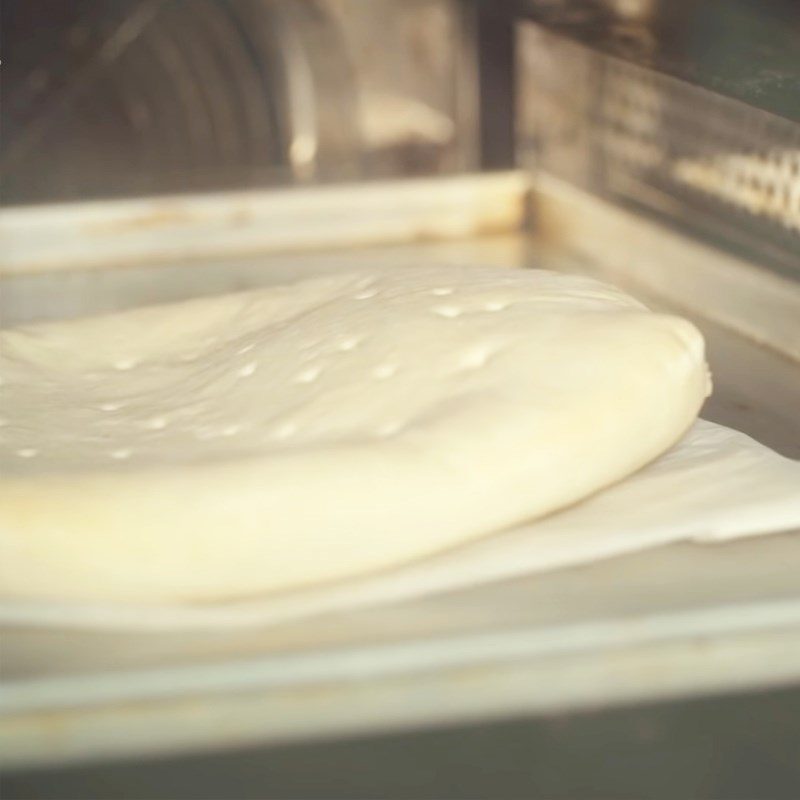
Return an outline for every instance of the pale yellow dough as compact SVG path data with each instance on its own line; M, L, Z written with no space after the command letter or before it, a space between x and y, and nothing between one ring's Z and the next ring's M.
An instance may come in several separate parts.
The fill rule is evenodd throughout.
M239 597L337 579L407 562L573 503L633 472L674 444L694 421L709 389L701 336L687 321L653 313L619 291L591 280L545 272L468 268L411 268L387 273L360 272L246 293L5 331L0 342L0 457L0 590L5 596L160 601Z

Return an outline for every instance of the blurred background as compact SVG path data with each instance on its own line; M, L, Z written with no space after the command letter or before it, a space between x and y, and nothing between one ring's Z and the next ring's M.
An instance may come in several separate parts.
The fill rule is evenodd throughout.
M99 0L10 2L3 6L3 129L2 163L5 203L20 203L407 175L439 174L476 167L474 79L466 59L469 16L451 0L413 0L407 4L380 0L272 0Z

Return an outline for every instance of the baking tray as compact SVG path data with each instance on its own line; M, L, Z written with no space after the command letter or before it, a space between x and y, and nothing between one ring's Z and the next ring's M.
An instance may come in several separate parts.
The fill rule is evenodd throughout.
M800 531L722 545L676 544L604 562L381 607L313 618L269 628L201 633L141 633L10 628L3 631L0 751L9 765L52 764L126 756L222 748L487 719L800 682ZM787 455L800 458L800 367L792 354L800 320L798 286L613 207L549 178L511 174L362 186L11 210L0 213L0 233L5 234L1 312L5 323L64 317L270 284L364 264L388 269L416 263L481 263L502 269L537 267L609 277L656 307L676 310L696 320L706 336L717 389L703 416L744 431Z

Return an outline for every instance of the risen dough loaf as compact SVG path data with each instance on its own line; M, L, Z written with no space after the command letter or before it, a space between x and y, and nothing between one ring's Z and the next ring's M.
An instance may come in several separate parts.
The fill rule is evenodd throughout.
M0 506L0 579L4 595L135 600L216 599L295 587L399 564L565 506L628 475L672 445L692 423L708 390L702 339L689 322L649 312L634 299L592 280L538 271L416 268L391 272L349 274L234 295L5 331L2 335L2 476Z

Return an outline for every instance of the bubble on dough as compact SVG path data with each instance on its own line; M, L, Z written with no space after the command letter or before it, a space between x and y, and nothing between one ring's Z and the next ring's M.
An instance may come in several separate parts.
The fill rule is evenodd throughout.
M341 341L338 345L338 349L341 351L350 351L356 348L360 342L360 339L357 337L350 337Z
M450 305L445 305L443 306L437 306L433 308L433 312L440 316L447 318L454 318L459 316L464 312L460 308Z
M295 434L298 428L295 422L284 422L276 427L270 434L270 439L284 440L289 438Z
M386 438L394 435L402 429L405 424L401 421L392 421L380 426L377 430L378 436Z
M160 430L164 429L167 425L167 419L162 416L157 416L149 419L145 421L142 425L145 429L152 430Z
M314 366L302 371L296 376L295 381L299 383L310 383L316 380L319 376L322 368Z
M475 369L484 366L492 355L492 350L487 346L480 346L467 351L460 356L459 365L465 369Z
M394 364L380 364L371 371L374 378L381 379L385 379L391 377L396 374L398 367Z

